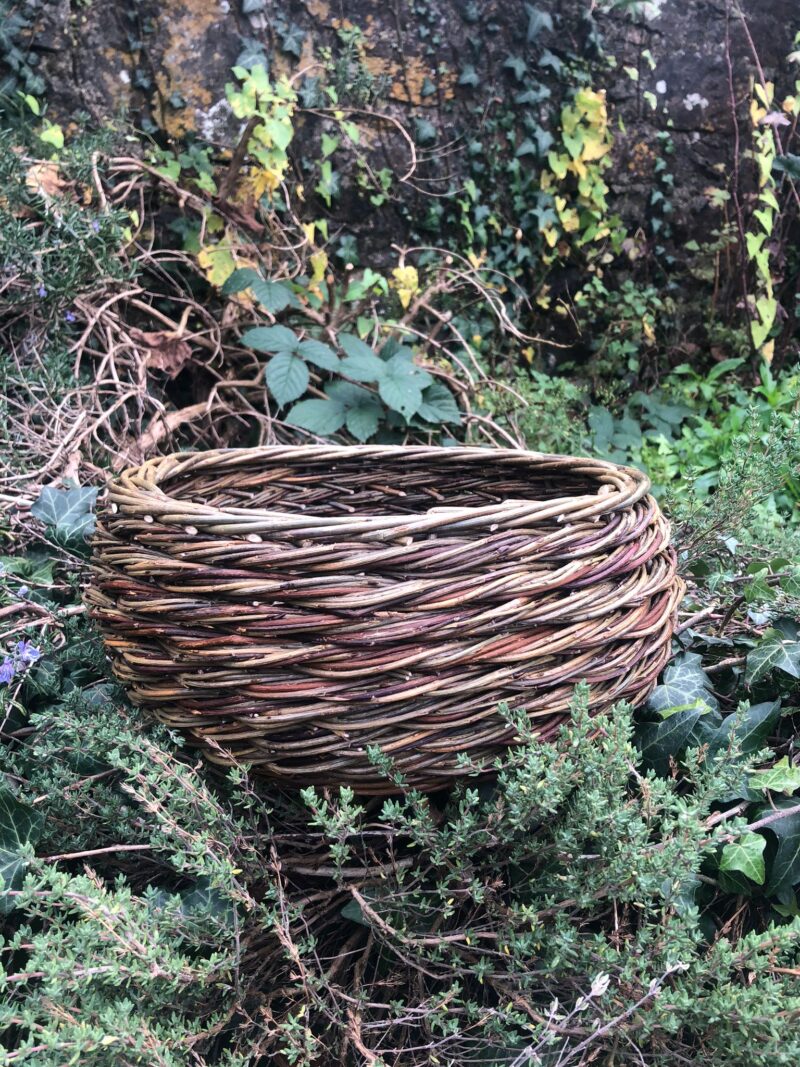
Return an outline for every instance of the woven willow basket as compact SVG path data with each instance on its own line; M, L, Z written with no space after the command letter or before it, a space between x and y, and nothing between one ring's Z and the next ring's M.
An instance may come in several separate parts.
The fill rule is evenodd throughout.
M93 584L86 595L119 677L133 699L222 763L245 762L272 778L294 784L349 785L362 794L397 791L365 754L371 744L388 753L413 787L444 787L460 774L458 753L489 760L515 741L514 731L497 711L498 702L525 709L543 738L552 736L566 717L574 684L587 680L596 712L622 699L643 701L669 656L670 640L682 589L666 523L642 473L601 461L510 450L464 448L307 446L183 453L149 461L112 481L94 541Z

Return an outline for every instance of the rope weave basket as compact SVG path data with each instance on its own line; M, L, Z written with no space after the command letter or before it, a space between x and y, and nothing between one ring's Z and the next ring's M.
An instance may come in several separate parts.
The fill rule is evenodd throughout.
M490 760L516 741L514 731L497 709L499 701L526 710L543 739L552 736L566 717L574 684L587 680L594 712L623 699L638 703L648 695L670 654L670 642L682 589L666 523L641 472L596 460L511 450L373 446L282 446L179 454L151 460L113 480L98 519L88 603L105 639L115 673L133 699L224 764L243 762L275 779L296 785L349 785L365 795L397 791L367 756L367 746L380 746L414 787L433 790L464 773L457 754Z

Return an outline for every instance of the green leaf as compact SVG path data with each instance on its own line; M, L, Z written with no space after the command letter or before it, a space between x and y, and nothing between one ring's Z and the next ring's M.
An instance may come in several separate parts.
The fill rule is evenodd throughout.
M726 844L723 848L719 866L720 871L739 871L758 885L763 885L765 880L765 866L763 854L766 844L766 840L762 835L752 832L746 832L736 841Z
M92 533L95 526L93 510L97 495L97 489L83 488L64 490L46 486L30 509L31 515L54 529L58 537L66 539L75 539Z
M272 314L279 312L288 306L291 301L291 290L282 283L263 279L259 277L251 286L252 292L259 304Z
M665 671L663 681L653 692L648 702L648 707L664 715L670 713L670 709L691 706L700 701L712 709L717 707L717 702L710 691L711 687L708 676L702 668L700 655L696 653L685 653L675 658Z
M340 334L337 339L340 346L346 354L341 364L341 372L348 377L356 381L367 382L377 381L385 374L386 364L374 352L371 347L354 335L348 334Z
M655 723L646 723L640 728L638 739L643 760L660 774L668 774L670 757L676 757L687 744L702 711L696 708L678 712L661 722Z
M281 51L287 54L293 55L296 59L300 59L302 54L302 49L306 34L297 24L292 23L286 32L280 37L281 45Z
M527 66L524 60L518 56L510 56L503 62L503 68L511 71L518 82L522 82L527 72Z
M260 276L256 270L248 267L236 269L227 279L223 285L221 291L223 295L231 295L249 288L256 282L260 280Z
M39 812L18 800L8 789L0 788L0 875L2 879L0 890L0 914L8 914L14 907L15 898L9 895L8 890L18 890L22 882L27 864L26 854L29 846L35 845L41 834L43 821Z
M762 748L779 717L781 704L780 700L750 706L744 705L731 714L725 717L710 745L711 751L718 751L729 746L731 735L735 736L743 754L755 752Z
M785 173L791 178L795 180L800 180L800 155L787 154L776 156L773 165L773 169Z
M768 769L757 771L751 776L749 783L750 787L758 790L778 792L790 795L800 788L800 767L793 766L789 762L788 756L785 756Z
M284 326L276 325L274 326L252 328L243 334L241 340L244 345L257 351L269 353L293 352L299 343L296 333Z
M774 670L780 670L796 679L800 678L800 643L787 637L776 628L769 628L764 634L758 644L747 654L745 676L746 682L751 685Z
M762 829L775 835L778 840L778 847L770 866L766 884L766 891L777 896L786 904L793 895L793 887L800 879L800 814L792 814L776 820ZM773 798L772 803L759 809L754 815L754 819L769 816L784 808L794 808L798 805L795 799Z
M417 412L418 416L431 423L460 423L461 415L453 394L442 382L435 380L423 390L422 402Z
M348 408L346 414L346 426L351 435L361 442L368 440L377 432L383 410L377 402L373 402Z
M316 366L324 370L335 371L340 368L340 359L330 346L318 340L309 339L301 342L297 348L297 353Z
M369 922L365 919L360 904L354 899L350 899L342 908L340 914L345 918L358 923L362 925L369 926Z
M398 412L407 420L417 413L422 405L423 391L423 382L420 375L413 372L405 361L394 362L394 360L385 365L385 371L378 381L379 396L390 409Z
M458 85L473 87L477 87L480 83L480 78L473 65L466 65L461 71L458 81Z
M265 374L267 384L272 394L278 402L281 407L302 395L307 389L309 382L309 374L307 366L302 359L290 352L280 352L269 361L266 367Z
M530 4L526 3L525 9L528 16L527 35L527 43L533 43L541 32L546 31L552 32L553 28L553 20L550 14L535 7Z
M437 130L433 123L426 119L422 118L415 119L415 139L418 144L423 146L435 142L437 138Z
M344 424L346 415L344 405L334 400L309 399L294 405L287 414L286 421L290 424L305 429L319 436L328 436L340 430Z

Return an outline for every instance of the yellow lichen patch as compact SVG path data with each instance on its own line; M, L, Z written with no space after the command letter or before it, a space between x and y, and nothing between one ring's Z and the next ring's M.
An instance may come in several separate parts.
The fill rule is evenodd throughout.
M202 79L208 68L198 60L203 50L198 46L206 37L213 37L214 32L224 22L225 16L217 0L162 0L157 16L159 36L167 41L157 79L159 92L153 102L153 111L163 129L175 138L197 128L197 110L208 108L213 102L213 95ZM174 93L178 93L186 103L185 108L175 109L168 107L162 109L161 103Z
M365 66L374 77L386 76L391 82L390 96L397 101L419 106L423 106L434 98L426 98L421 95L425 80L429 79L437 85L439 92L444 99L450 99L454 97L456 80L454 72L448 71L443 73L428 65L422 57L413 55L406 55L402 63L381 56L365 54L363 60Z
M306 7L310 15L319 20L327 20L330 16L330 11L329 4L324 0L306 0Z
M628 170L638 176L644 177L651 174L656 160L656 156L652 148L645 141L639 141L631 148L628 163Z

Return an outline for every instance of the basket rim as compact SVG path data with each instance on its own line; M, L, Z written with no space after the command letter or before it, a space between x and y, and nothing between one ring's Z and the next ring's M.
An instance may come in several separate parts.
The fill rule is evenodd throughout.
M112 513L167 525L202 527L205 532L261 539L261 535L288 534L294 537L348 535L379 540L444 528L502 530L542 523L583 521L631 507L649 493L650 481L644 471L591 457L502 448L374 445L270 445L252 448L234 448L174 453L149 459L139 466L128 468L109 482L107 503ZM368 459L401 459L404 463L435 462L438 467L464 463L493 462L513 467L530 465L582 476L599 484L595 493L571 494L542 501L511 499L479 507L433 507L415 514L381 512L318 516L310 510L301 514L261 508L219 507L170 495L164 483L183 474L206 471L217 473L260 462L285 466L310 462Z

